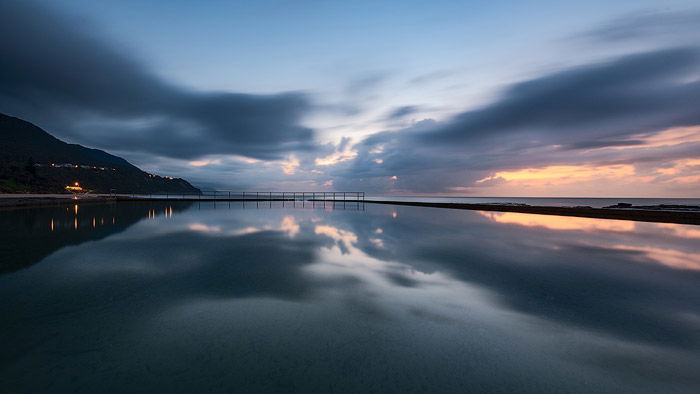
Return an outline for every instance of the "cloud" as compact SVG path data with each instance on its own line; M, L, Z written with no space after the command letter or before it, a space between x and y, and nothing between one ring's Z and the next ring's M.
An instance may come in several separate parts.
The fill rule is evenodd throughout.
M610 137L700 123L700 116L693 105L700 97L700 83L694 79L697 68L700 63L700 53L695 47L658 50L626 56L608 62L578 67L516 84L507 89L497 102L478 110L462 113L438 132L426 133L423 137L448 143L463 142L484 137L513 133L530 134L533 138L542 137L577 140L583 135L587 137Z
M319 157L314 160L315 165L323 167L354 159L357 154L357 152L351 149L351 139L347 137L343 137L337 146L327 145L324 150L327 151L329 147L332 147L333 151L327 155L323 157Z
M378 89L381 84L385 83L388 78L388 73L384 72L376 72L372 73L368 73L360 77L355 78L348 82L345 88L345 94L352 96L365 96L373 94Z
M377 187L380 192L418 191L423 192L448 192L455 187L474 187L476 181L492 175L497 171L558 165L589 165L598 162L624 161L631 163L653 154L659 159L675 153L683 157L698 157L697 143L680 144L673 147L644 145L649 138L671 128L686 127L700 124L700 116L695 103L700 102L700 84L697 73L700 62L700 53L696 47L679 47L642 52L552 73L511 85L492 103L481 108L464 112L445 122L421 121L406 129L376 133L357 144L358 156L351 166L336 169L348 184L361 183L367 191ZM397 174L400 181L391 183L381 180ZM623 152L612 148L630 148L641 147ZM376 166L376 159L382 160L382 166Z
M409 105L381 111L392 126L404 128L377 132L354 145L348 137L337 144L317 145L314 131L302 125L302 119L323 107L311 104L309 96L298 92L264 95L188 90L154 74L131 54L99 38L95 29L29 2L8 1L0 5L0 111L30 120L65 139L123 154L153 166L182 171L200 182L227 187L224 183L277 189L295 181L310 185L330 182L338 189L360 189L376 193L433 193L505 191L512 182L496 175L524 170L537 171L565 166L582 170L630 164L634 172L624 178L672 186L668 193L698 194L691 182L672 182L675 175L657 171L666 168L683 168L683 179L693 180L700 172L694 167L681 167L681 160L699 157L700 141L678 137L673 144L653 142L669 130L700 125L700 116L695 103L700 102L700 54L693 30L699 13L647 13L611 22L581 35L602 41L609 37L638 41L667 32L684 46L655 48L611 57L607 60L546 73L505 87L492 103L464 111L450 119L437 121L428 119L405 126L408 116L426 108ZM341 89L350 105L341 106L356 116L344 130L368 132L369 124L357 123L361 109L380 96L392 77L384 71L360 75ZM415 78L414 85L449 77L455 72L446 69ZM255 158L264 162L250 165L223 156ZM199 170L189 163L206 164Z
M300 125L300 119L311 109L306 95L298 93L259 95L222 92L202 92L185 89L156 75L126 52L96 37L96 31L80 27L85 21L76 21L29 2L7 1L0 4L0 54L3 66L0 70L0 111L30 120L71 141L112 149L144 152L177 158L194 159L207 154L235 154L264 159L278 159L293 151L313 151L313 131Z
M399 119L412 114L419 110L419 106L403 106L393 109L387 116L387 120L394 120Z
M431 83L437 81L443 80L456 74L458 70L448 69L443 70L439 70L419 75L411 79L409 83L413 84L420 85Z
M577 37L600 42L621 41L628 41L636 39L668 39L687 38L698 33L700 29L700 10L692 9L691 10L677 11L645 12L626 15L598 26L577 36Z

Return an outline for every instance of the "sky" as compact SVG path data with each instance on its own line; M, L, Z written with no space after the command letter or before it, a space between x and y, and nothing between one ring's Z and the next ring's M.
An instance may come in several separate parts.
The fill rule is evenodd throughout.
M152 173L183 178L204 189L302 191L361 190L370 194L415 195L599 197L700 197L700 8L695 1L364 1L180 1L0 0L0 111L35 123L62 140L107 150Z

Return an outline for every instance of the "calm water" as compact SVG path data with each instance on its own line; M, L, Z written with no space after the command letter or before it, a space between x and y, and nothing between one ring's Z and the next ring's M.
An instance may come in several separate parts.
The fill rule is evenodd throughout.
M470 203L474 204L489 203L512 203L525 204L535 206L561 206L565 207L582 206L587 206L598 208L614 205L621 202L643 206L667 204L672 205L692 205L700 207L700 198L677 198L673 199L667 198L553 198L531 197L443 197L421 196L367 196L365 200L390 201L426 202L461 203Z
M517 392L698 393L700 382L700 227L692 226L381 205L329 205L265 203L170 204L138 203L0 211L0 346L0 392L132 392L155 393L250 392Z

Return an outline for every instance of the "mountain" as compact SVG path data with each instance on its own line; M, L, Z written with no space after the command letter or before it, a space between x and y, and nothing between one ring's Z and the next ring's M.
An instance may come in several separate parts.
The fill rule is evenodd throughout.
M160 176L146 173L124 159L100 150L87 148L77 144L69 144L54 137L42 129L24 120L0 113L0 192L58 193L65 192L68 185L74 185L77 181L81 187L99 193L108 193L112 191L119 193L199 193L199 190L183 179Z

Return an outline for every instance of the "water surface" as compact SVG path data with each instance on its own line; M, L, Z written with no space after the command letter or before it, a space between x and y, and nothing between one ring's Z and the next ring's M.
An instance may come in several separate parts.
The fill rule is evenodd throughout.
M700 381L700 227L501 212L483 212L371 204L254 202L180 203L135 202L0 211L0 317L0 383L2 392L499 392L629 392L698 393Z

